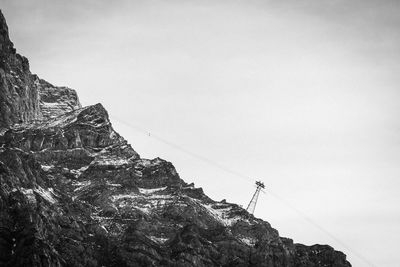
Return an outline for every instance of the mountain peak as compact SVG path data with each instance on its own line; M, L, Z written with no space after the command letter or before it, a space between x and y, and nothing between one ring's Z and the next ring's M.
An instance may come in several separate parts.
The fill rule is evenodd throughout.
M3 55L11 52L15 53L15 48L14 50L13 44L10 39L9 36L8 26L7 25L6 20L0 8L0 53Z
M172 163L159 158L151 159L142 159L128 142L113 129L106 109L100 104L82 107L75 90L65 87L57 87L30 73L27 61L13 50L4 18L1 14L2 53L8 53L0 70L0 223L0 266L216 266L244 266L287 267L323 266L350 267L345 255L328 246L307 246L293 243L291 239L284 238L267 222L257 218L238 205L224 201L214 201L199 188L182 180Z
M0 133L16 124L27 123L54 118L64 113L79 109L81 105L75 90L67 87L57 87L33 74L30 71L28 59L16 53L14 46L9 37L8 27L4 16L0 9L0 80L1 84L0 99Z

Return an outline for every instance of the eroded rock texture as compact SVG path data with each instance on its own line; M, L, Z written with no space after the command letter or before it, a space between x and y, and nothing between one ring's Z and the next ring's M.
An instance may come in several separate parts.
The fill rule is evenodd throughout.
M29 70L29 63L26 58L16 53L13 43L9 40L8 28L3 14L0 14L0 87L1 91L0 98L0 129L11 125L15 123L30 121L41 117L39 106L39 94L32 75Z
M305 266L350 266L345 255L326 245L305 246L281 237L268 223L249 214L236 204L215 201L206 196L201 188L197 188L181 179L171 163L159 158L150 160L141 158L127 142L112 127L106 110L99 104L82 108L75 91L65 87L56 87L30 73L27 59L15 53L4 18L1 14L1 63L0 67L1 81L0 101L1 105L0 124L1 128L0 141L0 266Z

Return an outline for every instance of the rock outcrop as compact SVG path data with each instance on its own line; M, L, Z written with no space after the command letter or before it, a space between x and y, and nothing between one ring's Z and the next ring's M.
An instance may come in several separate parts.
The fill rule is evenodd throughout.
M41 118L41 114L39 106L39 94L32 75L29 70L29 63L26 58L16 53L13 43L9 40L8 28L3 14L0 14L0 85L1 89L0 100L0 133L2 128L6 128L15 123L19 123L26 122Z
M345 255L326 245L304 246L282 237L266 222L253 216L236 204L212 200L204 194L203 190L182 180L171 163L161 159L143 159L113 128L106 111L101 104L81 108L76 91L65 87L56 87L30 73L27 59L15 53L4 18L0 13L1 30L0 101L1 106L0 125L0 193L0 266L294 266L326 266L349 267Z
M76 91L70 88L66 87L57 87L44 80L39 79L36 75L35 83L39 89L40 109L44 120L45 119L49 119L57 117L65 113L81 108L81 105L78 98Z

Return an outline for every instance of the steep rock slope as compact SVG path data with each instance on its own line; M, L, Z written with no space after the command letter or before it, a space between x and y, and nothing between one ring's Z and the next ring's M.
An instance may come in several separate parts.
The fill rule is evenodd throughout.
M16 53L13 43L10 41L8 33L8 28L3 14L0 14L0 84L1 88L0 101L0 129L18 122L23 122L32 120L42 117L39 108L39 94L35 84L34 79L29 70L29 63L26 58Z
M55 117L65 112L80 108L79 100L75 91L66 87L56 87L32 74L29 69L29 63L27 59L16 52L13 44L10 40L8 32L8 28L3 14L0 11L0 86L1 90L0 99L0 133L10 126L16 123L32 122L32 121Z
M30 73L28 61L16 53L10 40L4 18L1 14L1 55L3 62L0 68L2 80L0 95L1 104L0 167L0 266L339 266L350 266L344 254L324 245L304 246L282 237L266 222L256 218L237 205L223 201L215 201L206 196L202 189L186 183L180 178L172 164L159 158L150 160L141 158L138 154L112 127L106 110L99 104L82 108L74 90L64 87L56 87ZM22 93L18 90L22 85L24 89Z

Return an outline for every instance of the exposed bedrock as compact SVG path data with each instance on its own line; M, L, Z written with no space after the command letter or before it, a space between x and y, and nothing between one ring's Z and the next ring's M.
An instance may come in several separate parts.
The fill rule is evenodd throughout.
M113 129L107 112L101 104L82 107L75 91L66 87L57 87L30 73L28 60L17 54L9 37L4 17L0 12L0 223L0 266L221 266L239 266L298 267L321 266L344 267L351 266L345 255L326 245L305 246L283 237L267 222L255 217L238 205L211 199L199 188L187 183L180 177L172 163L159 158L151 159L142 159L128 142Z

